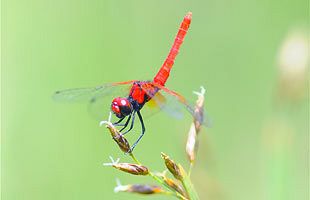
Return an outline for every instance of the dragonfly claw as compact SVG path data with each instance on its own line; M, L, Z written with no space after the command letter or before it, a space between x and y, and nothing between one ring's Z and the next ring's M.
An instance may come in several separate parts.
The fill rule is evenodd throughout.
M128 152L127 151L128 154L132 153L135 147L136 146L132 146Z

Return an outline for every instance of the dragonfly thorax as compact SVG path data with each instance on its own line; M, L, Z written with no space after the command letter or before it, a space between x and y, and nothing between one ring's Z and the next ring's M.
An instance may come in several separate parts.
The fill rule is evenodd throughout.
M113 100L111 105L111 109L114 114L119 118L123 118L131 114L133 110L132 105L127 98L124 98L118 97L114 99Z

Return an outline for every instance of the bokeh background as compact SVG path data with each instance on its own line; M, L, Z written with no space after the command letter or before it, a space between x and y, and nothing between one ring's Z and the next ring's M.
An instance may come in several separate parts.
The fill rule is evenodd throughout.
M92 1L78 0L53 0L2 0L1 5L1 55L2 59L1 80L1 135L1 196L3 200L108 199L171 199L164 196L142 196L124 193L114 193L115 179L119 178L123 184L136 183L156 183L148 177L131 176L108 167L103 167L101 163L110 161L107 156L120 157L122 161L130 161L115 145L105 128L98 126L98 122L89 115L86 104L63 104L53 101L51 97L55 90L99 85L104 83L136 79L151 79L160 67L168 52L183 16L189 11L193 12L192 24L168 81L167 86L194 100L193 90L198 90L202 84L207 90L205 107L213 121L213 127L202 131L199 137L200 144L197 161L192 173L192 178L201 199L228 200L301 200L309 198L309 90L308 86L309 54L309 2L305 0L285 0L265 1L251 0L223 1L211 0L189 1L142 1L96 0ZM185 144L191 120L189 116L181 120L176 120L161 112L146 121L147 132L135 151L136 156L146 165L161 172L164 168L159 152L165 152L188 168L185 152ZM132 142L138 135L139 127L128 137Z

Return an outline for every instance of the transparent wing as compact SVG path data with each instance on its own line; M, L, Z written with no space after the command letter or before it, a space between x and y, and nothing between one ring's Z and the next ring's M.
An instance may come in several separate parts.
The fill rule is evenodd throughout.
M88 103L88 110L91 115L95 118L101 120L106 117L110 111L111 102L114 98L119 96L124 97L128 96L130 87L131 87L134 80L131 81L111 83L95 87L70 89L55 92L53 96L54 101L63 102L76 103L74 102Z
M60 91L56 91L53 96L54 101L67 102L89 102L94 100L94 99L102 97L108 95L112 92L113 92L115 87L113 86L118 86L131 84L135 81L131 80L133 81L120 82L112 83L94 87L84 88L80 88L68 89Z
M144 119L148 119L147 120L152 117L158 113L162 112L161 111L161 108L159 107L159 103L158 105L152 98L151 100L147 102L144 106L141 111Z
M208 127L211 125L209 118L206 112L205 111L203 117L195 115L195 108L194 104L189 103L183 96L174 91L170 90L167 88L160 85L158 85L154 83L154 86L160 89L152 98L148 103L150 103L154 105L154 107L159 107L160 109L168 114L173 117L179 119L183 118L184 114L189 113L193 117L198 120L203 124ZM150 91L148 93L151 95Z

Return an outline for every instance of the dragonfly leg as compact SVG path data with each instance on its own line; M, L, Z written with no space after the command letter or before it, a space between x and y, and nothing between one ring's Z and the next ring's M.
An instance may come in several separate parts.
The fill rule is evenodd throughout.
M119 125L117 126L125 126L123 128L118 131L120 132L125 129L128 125L132 115L129 115L127 120L126 120L125 124Z
M134 125L136 111L134 111L131 116L132 116L132 119L131 124L129 129L123 133L121 134L124 135L131 131Z
M136 146L143 136L145 132L145 127L142 116L140 112L141 111L137 111L138 116L141 124L142 129L142 133L141 134L134 144L132 146L130 150L131 153L133 150Z
M116 122L112 124L115 126L124 126L119 124L119 123L123 121L125 118L126 117L122 118Z

